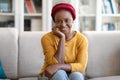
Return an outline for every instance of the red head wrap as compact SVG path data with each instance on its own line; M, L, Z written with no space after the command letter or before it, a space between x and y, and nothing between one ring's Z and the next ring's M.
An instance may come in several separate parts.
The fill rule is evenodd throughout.
M56 13L57 12L61 10L66 10L70 12L72 15L74 21L76 17L76 13L74 8L71 4L65 3L58 3L60 4L56 4L52 9L52 13L51 14L53 21Z

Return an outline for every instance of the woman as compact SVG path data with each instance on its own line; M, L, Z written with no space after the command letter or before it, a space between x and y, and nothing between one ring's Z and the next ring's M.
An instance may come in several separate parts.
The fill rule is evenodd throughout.
M52 9L52 11L51 15L53 20L55 24L55 26L53 26L52 31L43 36L41 41L42 43L43 48L45 57L44 65L40 75L44 75L50 79L51 80L82 80L84 79L82 74L84 71L86 67L88 55L87 53L88 43L86 38L79 32L72 30L73 24L76 17L75 10L72 5L71 5L67 3L58 3L60 4L56 4Z

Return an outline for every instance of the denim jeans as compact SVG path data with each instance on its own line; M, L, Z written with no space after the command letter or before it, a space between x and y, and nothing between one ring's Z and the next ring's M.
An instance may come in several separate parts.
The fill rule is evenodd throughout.
M51 78L50 80L84 80L83 74L79 72L73 72L69 74L65 73L67 72L63 70L58 70Z

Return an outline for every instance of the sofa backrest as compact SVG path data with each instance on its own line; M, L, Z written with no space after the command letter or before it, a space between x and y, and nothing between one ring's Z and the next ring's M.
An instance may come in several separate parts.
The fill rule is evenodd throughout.
M18 73L19 77L31 77L38 76L39 72L40 72L41 68L43 65L44 59L43 50L41 44L41 37L47 32L22 32L21 34L20 32L19 39L19 59L18 63L19 61L18 65L19 63L18 70L19 72Z
M18 33L17 29L11 28L0 28L0 59L2 63L2 65L6 75L7 75L7 78L14 79L18 77L31 77L38 76L39 73L43 64L44 57L41 44L41 37L47 32L23 32L19 34L18 34ZM84 32L85 35L88 39L89 44L88 53L88 63L86 71L86 75L88 78L99 77L115 75L120 75L120 33L119 31L115 32L114 31L112 32ZM19 37L17 36L19 35Z
M2 65L4 71L8 79L9 78L13 78L11 79L17 78L17 72L18 74L17 69L18 65L17 67L18 61L18 31L16 29L12 28L0 28L0 58Z
M120 32L116 31L118 32L113 31L109 32L91 32L87 31L89 32L84 32L84 33L87 38L89 43L88 52L88 63L86 71L86 76L89 78L98 77L109 76L120 75Z

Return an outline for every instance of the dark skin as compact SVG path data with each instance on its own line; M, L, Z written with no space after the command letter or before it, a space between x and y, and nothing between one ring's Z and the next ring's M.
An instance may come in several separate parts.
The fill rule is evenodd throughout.
M49 77L50 78L57 70L61 69L66 71L69 72L71 71L71 65L69 64L64 63L65 53L65 42L68 41L74 37L75 33L76 32L71 30L71 29L73 25L73 21L74 23L72 16L70 12L65 10L62 10L58 11L55 15L55 19L54 23L55 21L55 26L53 26L52 31L56 36L60 38L59 44L58 45L58 49L54 56L57 60L58 62L58 64L51 65L46 68L45 72L45 76Z

